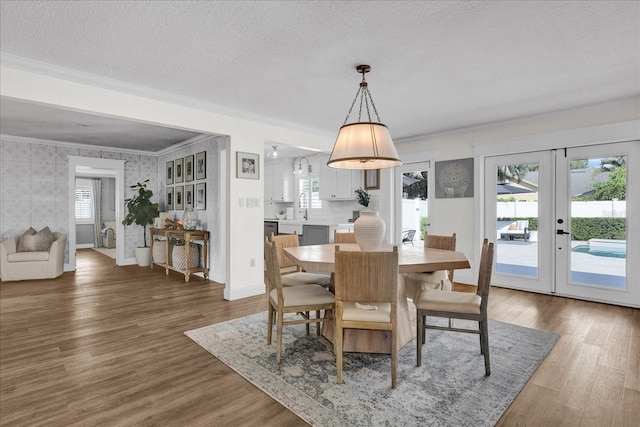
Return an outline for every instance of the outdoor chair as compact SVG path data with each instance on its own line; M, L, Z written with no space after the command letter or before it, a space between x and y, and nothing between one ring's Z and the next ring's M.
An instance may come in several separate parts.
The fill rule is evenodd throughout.
M409 243L411 243L411 245L414 245L413 241L414 239L416 230L412 229L408 230L406 230L402 232L402 243L403 245Z

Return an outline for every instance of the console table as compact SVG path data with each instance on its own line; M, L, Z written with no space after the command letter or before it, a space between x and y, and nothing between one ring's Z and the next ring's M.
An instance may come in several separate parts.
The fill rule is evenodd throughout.
M171 270L184 274L185 278L185 282L189 282L191 273L204 272L204 278L208 279L208 267L207 269L209 232L202 230L166 229L150 228L150 234L151 240L150 245L153 258L153 246L160 243L165 245L166 253L165 263L157 263L152 259L151 268L156 264L164 268L167 275L169 274L169 270ZM170 255L170 239L180 239L185 241L185 270L179 269L169 263ZM196 267L190 268L189 264L190 256L190 242L195 241L203 241L203 259L202 264ZM155 242L154 236L162 236L164 241L158 240L158 243Z

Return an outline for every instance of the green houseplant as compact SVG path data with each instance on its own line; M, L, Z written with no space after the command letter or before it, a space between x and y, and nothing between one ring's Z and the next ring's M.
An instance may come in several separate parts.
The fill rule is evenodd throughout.
M357 195L357 203L363 206L364 207L369 207L370 195L367 191L362 189L363 188L359 188L354 191Z
M135 185L129 186L133 190L137 190L135 196L124 200L128 212L122 223L126 225L134 224L143 226L143 235L144 247L136 247L136 260L139 266L149 266L151 262L151 258L150 249L147 245L146 238L146 226L152 224L154 220L159 214L159 208L158 204L151 201L153 194L151 190L147 189L147 184L149 181L148 179L141 183L139 182Z

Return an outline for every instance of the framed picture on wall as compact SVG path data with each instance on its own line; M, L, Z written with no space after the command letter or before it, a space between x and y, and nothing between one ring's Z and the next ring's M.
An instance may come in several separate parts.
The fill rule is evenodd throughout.
M380 169L373 169L371 170L364 170L364 190L375 189L380 189Z
M183 205L184 199L184 187L182 186L176 186L175 188L175 192L174 196L175 198L174 202L175 210L180 210L184 209L184 203Z
M175 182L178 183L183 182L184 176L184 172L183 168L184 164L184 160L185 159L181 158L175 160Z
M169 160L166 164L166 171L165 176L166 180L166 184L173 184L174 180L174 162Z
M206 152L204 151L196 154L195 159L195 179L199 180L206 178Z
M206 183L198 183L195 187L195 210L206 210Z
M173 210L174 208L173 200L174 198L174 194L173 187L168 187L166 190L166 210Z
M194 157L193 155L189 155L184 158L184 168L185 182L189 182L194 180Z
M474 196L474 169L473 158L461 159L435 162L435 198L461 198Z
M194 206L194 185L192 184L188 184L190 185L185 185L185 189L184 200L185 209L188 208L193 208Z
M259 179L259 155L257 154L240 152L236 152L237 161L237 165L236 174L237 178Z

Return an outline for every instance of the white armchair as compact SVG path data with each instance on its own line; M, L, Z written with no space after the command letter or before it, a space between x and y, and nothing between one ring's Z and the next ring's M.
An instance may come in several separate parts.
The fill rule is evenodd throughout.
M49 251L17 252L17 247L18 237L10 238L0 242L0 279L3 281L10 281L54 278L59 276L63 273L64 265L64 256L67 237L64 233L53 232L54 240L50 247Z

